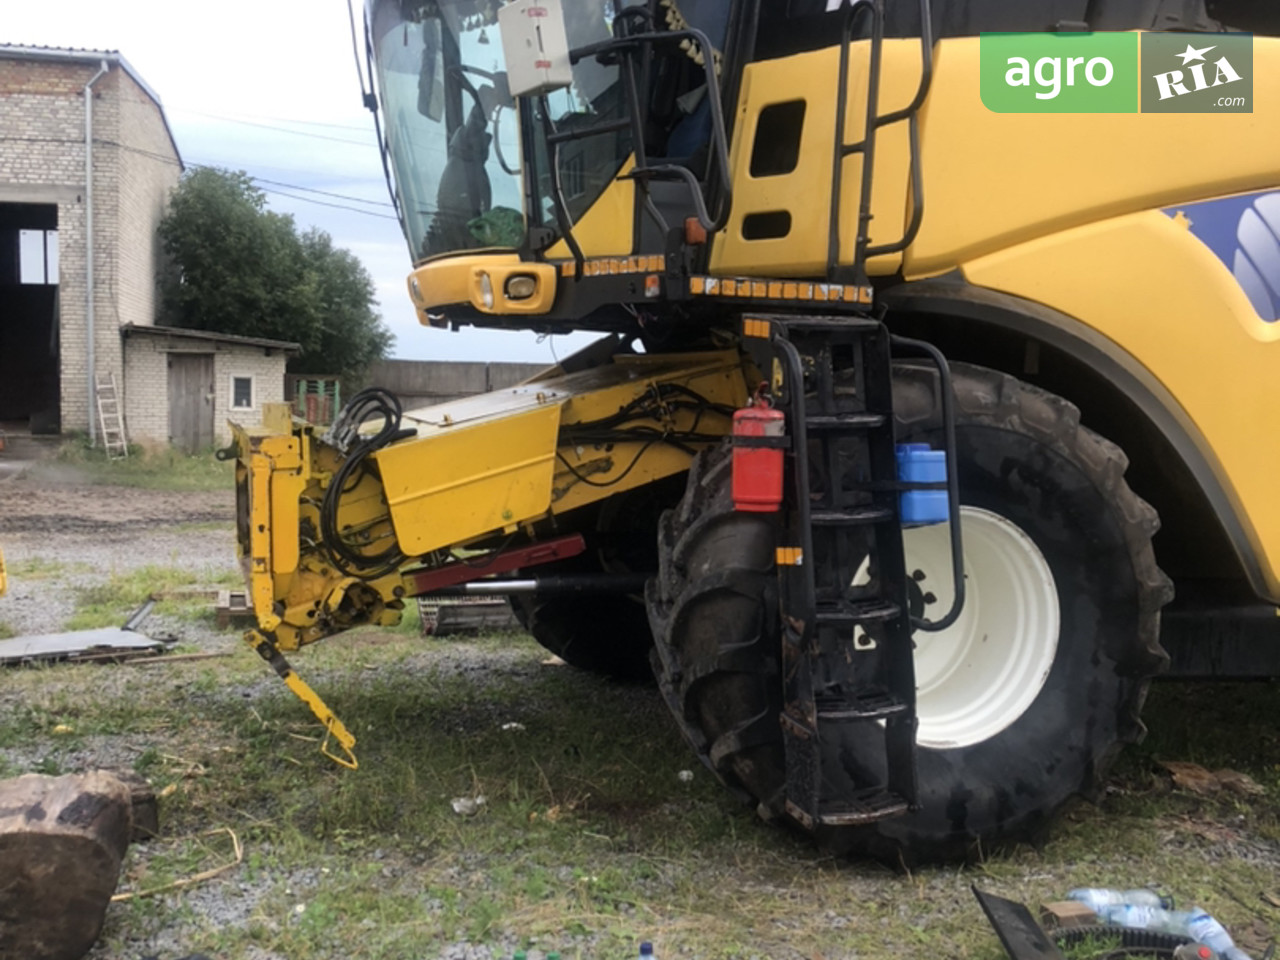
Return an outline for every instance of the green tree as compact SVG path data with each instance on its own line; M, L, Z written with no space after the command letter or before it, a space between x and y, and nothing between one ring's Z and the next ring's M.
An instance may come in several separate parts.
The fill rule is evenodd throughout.
M160 241L174 268L161 281L162 312L167 323L181 327L298 342L303 352L288 363L290 372L358 375L373 361L385 356L393 338L374 309L374 284L367 270L351 252L334 246L328 234L315 229L299 235L292 217L267 210L265 195L247 174L202 166L185 173L159 226Z

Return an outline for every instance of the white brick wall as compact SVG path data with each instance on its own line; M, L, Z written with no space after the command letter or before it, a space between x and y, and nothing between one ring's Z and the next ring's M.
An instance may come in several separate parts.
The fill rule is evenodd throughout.
M155 271L159 256L154 231L180 172L179 161L155 103L121 67L114 65L94 86L93 135L94 139L95 367L99 373L113 372L119 385L125 380L119 326L124 323L153 324L157 307ZM63 430L87 430L89 413L87 367L84 109L82 87L98 70L97 64L0 59L0 190L6 200L21 202L28 187L32 202L42 202L44 188L59 187L65 198L59 203L61 420Z
M168 409L168 344L164 339L150 336L131 336L125 341L123 407L125 418L126 435L130 442L146 444L167 444L169 440Z

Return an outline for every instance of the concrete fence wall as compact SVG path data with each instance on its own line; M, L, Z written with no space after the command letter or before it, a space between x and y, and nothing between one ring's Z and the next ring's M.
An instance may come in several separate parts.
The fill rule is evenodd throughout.
M383 387L396 395L407 408L432 404L500 389L520 382L547 368L546 364L488 362L469 362L385 360L372 364L359 386L343 384L343 400L347 399L363 386Z

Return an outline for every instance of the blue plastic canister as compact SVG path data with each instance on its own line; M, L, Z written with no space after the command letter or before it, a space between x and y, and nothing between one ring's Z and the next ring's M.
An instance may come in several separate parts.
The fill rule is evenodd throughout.
M935 451L927 444L921 443L897 444L896 451L898 479L901 484L937 484L947 482L946 457L945 451ZM901 520L904 525L921 525L945 522L949 519L948 495L946 489L924 489L920 490L905 490L900 495L900 508Z

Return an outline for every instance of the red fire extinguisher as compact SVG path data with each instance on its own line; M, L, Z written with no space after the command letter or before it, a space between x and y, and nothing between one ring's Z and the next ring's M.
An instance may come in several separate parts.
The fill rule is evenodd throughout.
M735 510L747 512L777 512L783 500L784 444L784 413L773 408L765 384L761 384L749 406L738 410L733 414L732 494Z

